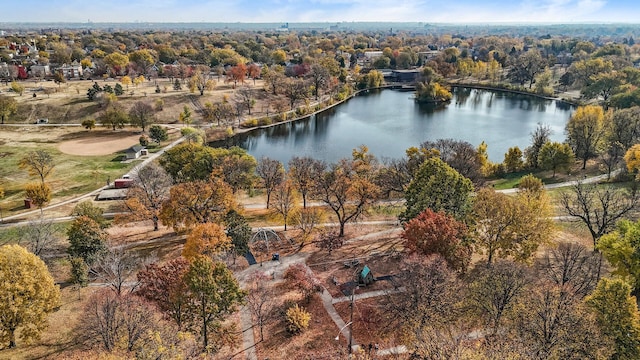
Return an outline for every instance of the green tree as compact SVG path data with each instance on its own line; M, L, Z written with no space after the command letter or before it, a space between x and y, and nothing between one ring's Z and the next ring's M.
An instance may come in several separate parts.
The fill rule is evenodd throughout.
M587 161L597 155L601 144L605 137L605 116L602 107L589 105L578 108L568 122L566 126L567 140L577 158L581 159L583 164L582 169L585 169Z
M225 216L224 221L227 235L231 240L232 247L230 251L234 258L234 262L236 256L242 256L248 252L249 248L248 244L252 235L252 230L244 216L234 210L230 210Z
M184 105L183 110L179 115L179 121L185 124L185 125L189 125L191 124L193 120L191 111L188 106Z
M81 124L84 128L88 130L92 130L96 125L96 121L93 119L85 119L87 120L83 120Z
M547 64L545 60L537 49L533 48L517 57L509 72L509 76L513 81L517 82L522 85L529 81L529 88L531 88L537 75L544 70Z
M634 295L640 294L640 257L636 254L640 254L640 222L634 222L624 219L616 223L616 230L601 237L597 243L597 249L601 251L604 256L609 262L614 269L613 274L619 276L630 284Z
M98 121L99 120L103 126L112 128L112 130L121 129L130 121L127 114L121 106L112 105L107 108L103 114L98 117Z
M40 334L47 326L46 316L57 308L60 304L60 292L43 261L35 255L18 245L4 245L0 249L0 304L0 349L7 347L12 348L16 347L16 330L19 330L20 339L26 343L38 339Z
M624 73L615 71L602 73L591 76L591 84L585 87L582 92L585 97L591 99L601 97L605 109L607 109L609 105L609 101L612 95L614 95L620 91L620 87L624 82Z
M80 216L73 221L67 231L67 235L69 239L69 247L67 251L71 257L79 257L83 259L88 266L92 265L107 249L106 241L108 236L104 229L101 228L99 224L87 216Z
M315 96L316 102L319 98L320 92L328 86L331 76L328 70L323 66L319 64L313 64L309 72L311 79L313 87L313 92Z
M568 169L573 162L574 158L573 153L569 145L556 142L547 142L541 147L538 157L539 166L540 168L553 171L553 176L555 179L556 170L561 169Z
M636 298L630 295L630 287L627 283L620 279L601 279L592 295L588 296L585 301L588 307L592 309L596 316L596 323L605 335L613 340L614 346L614 351L611 359L623 360L640 359L640 320Z
M184 278L186 284L194 303L194 326L200 330L203 342L203 346L206 350L215 352L220 344L210 343L210 334L219 337L225 331L222 321L237 310L237 306L243 304L246 293L239 286L231 271L222 262L214 262L205 256L198 256L192 262Z
M13 114L15 114L17 110L17 101L12 97L5 95L0 95L0 114L1 124L4 124L6 119Z
M152 125L149 129L149 137L159 145L162 141L166 141L168 138L168 132L163 126L157 125Z
M434 211L443 211L458 219L463 218L469 209L471 204L469 196L473 190L473 185L471 181L460 174L439 158L430 158L422 163L415 174L405 193L406 205L406 209L400 216L401 221L408 221L414 218L428 207Z

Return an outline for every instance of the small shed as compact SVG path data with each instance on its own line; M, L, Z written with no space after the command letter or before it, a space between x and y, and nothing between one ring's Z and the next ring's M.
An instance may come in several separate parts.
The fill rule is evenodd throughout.
M359 273L358 276L358 283L360 284L369 285L373 283L374 281L374 277L370 269L366 264Z
M134 145L126 150L125 152L127 160L128 159L136 159L142 156L147 154L146 148L142 146L138 145Z

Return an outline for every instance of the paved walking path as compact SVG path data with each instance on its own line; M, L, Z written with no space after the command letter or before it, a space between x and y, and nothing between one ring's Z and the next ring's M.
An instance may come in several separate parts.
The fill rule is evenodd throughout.
M299 253L289 256L281 256L279 261L265 261L251 266L235 274L238 281L242 288L246 288L250 282L253 275L259 271L271 276L273 280L281 279L285 269L294 264L299 263L304 263L309 253ZM242 344L244 351L246 360L258 360L255 348L256 341L255 341L251 310L247 304L240 309L243 342Z
M402 286L401 288L390 290L380 290L354 294L354 300L359 300L364 299L381 296L403 292L406 290ZM332 304L344 302L351 301L351 296L344 296L336 298L332 298Z

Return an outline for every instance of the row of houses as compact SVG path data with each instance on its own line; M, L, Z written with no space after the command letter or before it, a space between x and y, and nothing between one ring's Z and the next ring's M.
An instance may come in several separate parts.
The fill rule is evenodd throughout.
M28 69L22 64L9 64L5 62L0 63L0 78L9 78L26 79L30 77L44 78L45 77L51 76L56 73L61 73L64 78L69 79L79 78L83 76L84 71L81 65L76 62L69 64L56 65L50 64L45 65L36 63L31 65Z

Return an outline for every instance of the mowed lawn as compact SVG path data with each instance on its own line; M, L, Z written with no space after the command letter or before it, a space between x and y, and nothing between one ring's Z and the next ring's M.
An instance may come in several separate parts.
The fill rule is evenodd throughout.
M128 171L136 163L121 163L125 153L118 153L100 156L82 156L65 154L58 150L55 139L51 139L51 143L23 141L19 143L6 144L0 145L0 184L5 190L5 196L0 202L3 216L9 216L24 210L24 188L27 183L40 181L38 177L30 176L27 170L20 168L18 164L21 158L31 151L44 150L52 155L55 165L54 169L46 181L51 186L53 195L51 204L92 191L106 184L107 178L112 181Z

